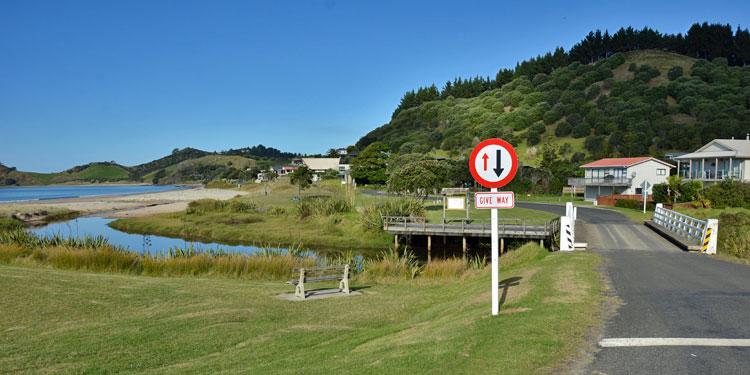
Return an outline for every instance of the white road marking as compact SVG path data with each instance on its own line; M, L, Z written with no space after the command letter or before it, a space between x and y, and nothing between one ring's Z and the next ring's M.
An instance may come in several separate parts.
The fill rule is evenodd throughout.
M608 338L600 341L599 346L604 348L613 347L635 347L658 346L701 346L724 347L750 347L750 339L731 339L709 338Z

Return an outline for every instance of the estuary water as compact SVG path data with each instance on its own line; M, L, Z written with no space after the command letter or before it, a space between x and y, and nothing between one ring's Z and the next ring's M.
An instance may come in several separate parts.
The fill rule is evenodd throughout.
M153 235L129 234L112 228L106 225L114 219L98 217L83 217L63 222L52 223L45 226L30 229L33 233L44 236L48 236L57 234L67 237L102 236L107 239L110 244L128 249L133 252L156 255L161 254L166 254L170 248L178 248L182 249L191 248L201 251L222 251L228 253L252 253L262 250L258 247L245 245L231 245L216 243L205 243Z
M185 187L174 185L48 185L50 186L6 187L0 188L0 202L25 201L31 201L70 198L135 194L161 192L186 188Z

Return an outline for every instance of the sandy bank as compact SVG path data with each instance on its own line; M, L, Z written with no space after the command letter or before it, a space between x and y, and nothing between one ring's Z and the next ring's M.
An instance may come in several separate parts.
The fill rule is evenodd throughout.
M190 189L130 195L74 198L45 201L41 203L37 201L31 202L0 203L0 213L7 214L17 212L26 212L45 209L47 210L64 209L79 211L85 215L96 215L110 217L133 217L172 212L177 212L185 209L190 201L201 199L210 199L227 200L239 195L246 195L247 192L224 189L209 189L199 187Z

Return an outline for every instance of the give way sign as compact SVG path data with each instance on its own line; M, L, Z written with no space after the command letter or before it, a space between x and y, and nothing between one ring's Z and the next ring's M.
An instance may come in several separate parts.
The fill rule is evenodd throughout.
M507 142L501 139L495 138L482 141L474 148L469 161L470 171L475 180L481 185L488 188L497 188L507 185L514 177L518 168L518 159L514 148Z

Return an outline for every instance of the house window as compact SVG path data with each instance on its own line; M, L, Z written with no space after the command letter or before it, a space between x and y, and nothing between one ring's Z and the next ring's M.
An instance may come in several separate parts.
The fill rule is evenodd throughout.
M642 195L643 193L643 189L641 188L636 188L636 194L638 195Z
M658 169L657 170L657 174L658 176L662 176L666 175L666 169L660 168Z

